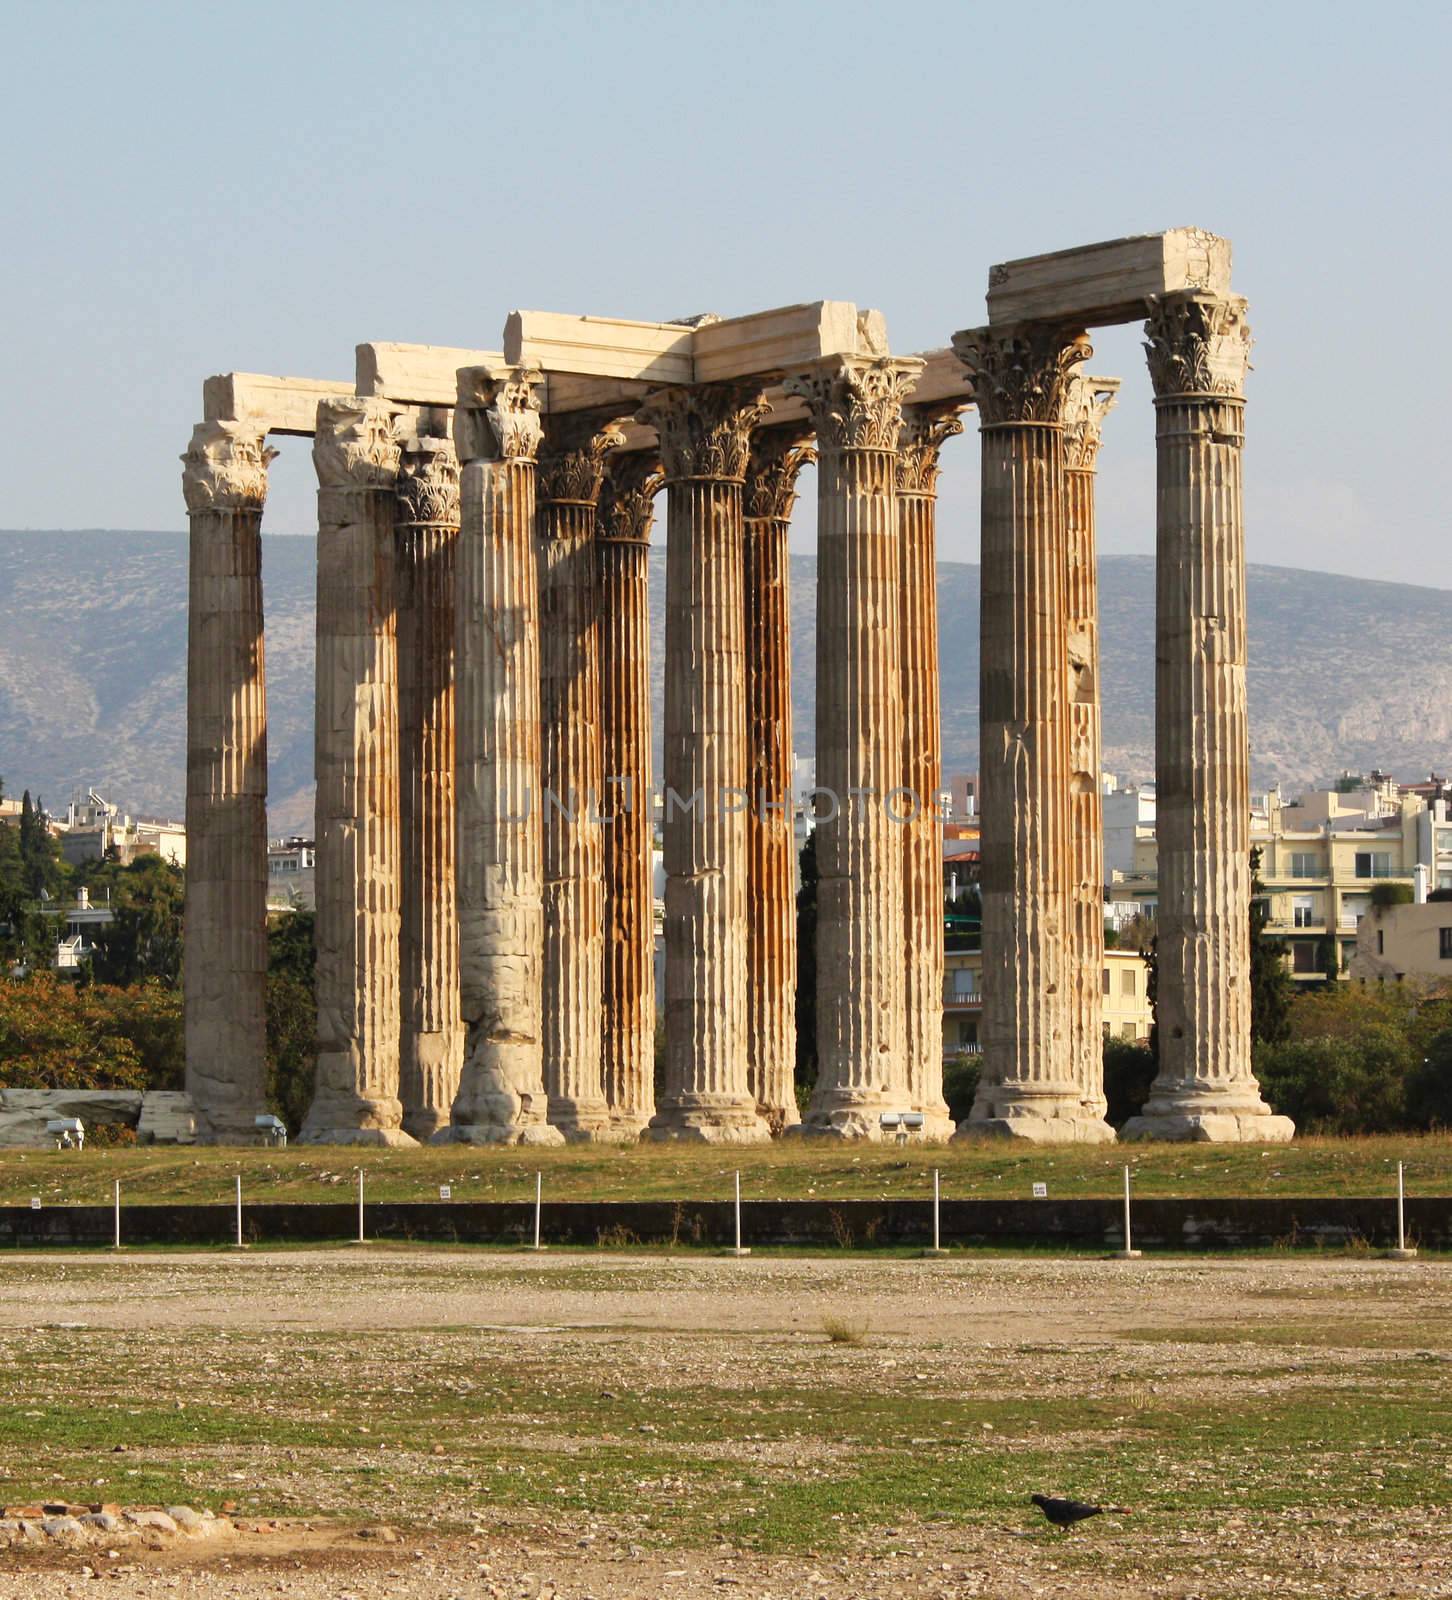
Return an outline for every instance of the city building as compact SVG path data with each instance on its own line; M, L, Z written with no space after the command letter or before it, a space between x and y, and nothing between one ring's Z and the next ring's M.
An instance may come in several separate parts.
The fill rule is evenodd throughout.
M1452 889L1447 890L1450 898L1371 908L1360 921L1349 973L1352 980L1365 983L1407 982L1420 986L1452 982Z
M267 907L269 912L315 909L315 851L313 839L291 837L269 843Z

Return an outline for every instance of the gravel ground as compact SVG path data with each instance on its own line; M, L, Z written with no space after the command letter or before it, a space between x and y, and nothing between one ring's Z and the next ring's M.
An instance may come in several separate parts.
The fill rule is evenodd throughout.
M541 1257L364 1248L280 1253L9 1256L0 1261L0 1333L12 1342L10 1364L61 1331L156 1350L162 1373L147 1369L144 1384L186 1383L186 1349L195 1346L199 1370L217 1340L261 1337L285 1358L290 1338L355 1334L360 1368L406 1350L399 1378L426 1394L435 1352L465 1329L505 1363L545 1362L567 1376L720 1398L721 1435L690 1447L697 1461L719 1453L764 1471L808 1474L854 1458L848 1443L750 1433L751 1394L772 1381L812 1386L844 1407L904 1384L1032 1408L1033 1396L1123 1391L1129 1411L1169 1389L1178 1401L1255 1409L1308 1384L1394 1382L1408 1362L1452 1362L1452 1264L1394 1266L1371 1259L1274 1257L1120 1263L1054 1259L713 1258L550 1253ZM1362 1499L1303 1512L1236 1483L1197 1485L1197 1509L1174 1517L1175 1482L1126 1517L1106 1517L1064 1537L1043 1527L1030 1507L961 1518L913 1516L851 1528L817 1550L774 1553L696 1536L673 1546L657 1522L440 1495L427 1514L396 1517L398 1544L360 1538L356 1521L247 1522L229 1541L193 1548L0 1552L0 1600L42 1600L76 1594L239 1596L602 1599L738 1594L761 1600L861 1600L1011 1595L1136 1596L1452 1596L1452 1460L1446 1438L1415 1456L1426 1491L1395 1507ZM1001 1452L1050 1446L1079 1462L1086 1445L1113 1454L1115 1429L1011 1437L1000 1425ZM599 1441L551 1430L544 1410L528 1420L530 1448L547 1456ZM237 1464L259 1482L301 1476L273 1452L236 1447ZM1334 1460L1329 1445L1323 1470L1383 1475L1376 1463ZM34 1495L46 1494L45 1462L36 1460ZM849 1330L841 1348L827 1341L829 1323ZM619 1444L603 1408L599 1435ZM1077 1492L1077 1483L1047 1482L1048 1492ZM304 1412L308 1395L280 1399Z

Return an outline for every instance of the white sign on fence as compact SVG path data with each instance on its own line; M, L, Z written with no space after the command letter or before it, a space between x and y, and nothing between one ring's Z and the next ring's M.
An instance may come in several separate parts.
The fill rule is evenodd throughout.
M32 1197L30 1201L30 1208L33 1210L37 1210L41 1209L41 1199L38 1197Z
M439 1191L439 1197L441 1201L447 1201L451 1199L451 1185L441 1185Z
M1046 1182L1034 1182L1032 1185L1032 1197L1038 1199L1047 1198L1048 1191Z

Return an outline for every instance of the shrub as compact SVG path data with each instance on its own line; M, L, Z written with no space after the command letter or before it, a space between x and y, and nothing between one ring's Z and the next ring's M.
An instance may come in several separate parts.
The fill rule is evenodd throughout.
M1394 1030L1372 1024L1359 1038L1322 1037L1263 1044L1256 1049L1255 1072L1267 1101L1276 1112L1291 1117L1301 1132L1343 1135L1394 1131L1406 1125L1406 1081L1412 1063L1405 1037Z
M1147 1045L1116 1037L1105 1037L1103 1044L1104 1088L1108 1106L1106 1118L1112 1126L1119 1127L1142 1110L1157 1072L1156 1059Z
M1425 1129L1452 1128L1452 1028L1437 1034L1427 1043L1425 1058L1408 1073L1406 1084L1406 1101L1407 1117L1412 1126Z
M965 1120L970 1113L981 1075L981 1057L963 1056L954 1059L945 1064L943 1075L943 1094L955 1123Z
M1398 905L1412 903L1414 899L1413 889L1409 884L1393 881L1381 881L1374 884L1370 892L1371 905L1378 910Z

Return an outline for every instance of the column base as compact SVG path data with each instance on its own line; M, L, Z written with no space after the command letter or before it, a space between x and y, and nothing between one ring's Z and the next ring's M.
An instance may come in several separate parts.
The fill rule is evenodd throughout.
M456 1124L439 1129L428 1142L433 1145L462 1144L476 1146L559 1146L565 1142L564 1135L557 1129L541 1123L511 1124Z
M798 1108L794 1102L789 1109L781 1106L767 1106L757 1103L757 1116L765 1122L774 1138L791 1135L800 1124L801 1116Z
M664 1102L641 1135L642 1139L653 1142L693 1142L715 1144L754 1144L771 1142L771 1128L758 1114L753 1101L734 1096L687 1095Z
M417 1141L400 1128L364 1127L309 1128L305 1126L294 1142L300 1145L325 1145L387 1147L393 1148L416 1147Z
M920 1112L925 1117L924 1127L913 1136L913 1142L946 1142L954 1136L957 1126L944 1104L935 1108L923 1107Z
M449 1122L448 1112L411 1112L403 1117L402 1130L420 1144L432 1143L439 1131L447 1127Z
M548 1098L547 1120L549 1125L559 1131L567 1143L608 1142L613 1138L609 1111L604 1101L588 1100L552 1096Z
M1167 1110L1132 1117L1121 1130L1120 1137L1126 1141L1203 1142L1276 1144L1291 1142L1296 1127L1291 1119L1265 1111L1258 1113Z
M615 1143L628 1144L637 1142L642 1138L651 1118L651 1113L634 1113L612 1112L610 1118L610 1137Z
M1085 1116L1027 1112L993 1117L969 1117L958 1125L952 1140L958 1143L1002 1139L1015 1139L1037 1144L1109 1144L1115 1141L1116 1133L1113 1127L1103 1121Z

